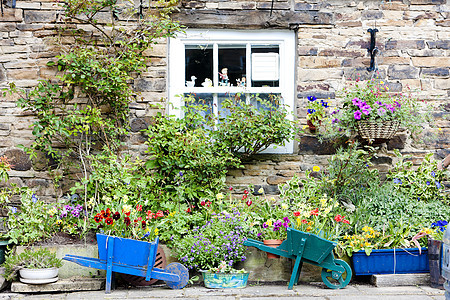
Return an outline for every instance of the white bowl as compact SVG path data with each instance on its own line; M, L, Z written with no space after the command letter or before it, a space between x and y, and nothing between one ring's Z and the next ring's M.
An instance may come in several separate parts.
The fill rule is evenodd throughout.
M47 279L54 278L58 276L58 268L54 267L53 268L39 269L29 269L25 268L19 270L20 277L26 279Z

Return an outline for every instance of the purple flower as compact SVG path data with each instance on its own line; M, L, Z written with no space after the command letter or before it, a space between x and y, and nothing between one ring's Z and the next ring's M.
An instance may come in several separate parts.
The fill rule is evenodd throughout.
M366 115L369 115L370 114L370 110L364 109L363 109L360 111Z
M402 182L399 178L398 180L398 178L394 178L393 182L396 184L400 184L401 186Z
M284 217L283 219L286 223L290 223L290 221L288 217Z
M268 228L268 225L265 223L263 223L262 227L263 225L263 228Z
M352 101L353 104L357 106L359 106L361 102L361 100L357 98L354 98Z
M332 124L338 123L341 121L339 119L335 118L332 120Z
M358 110L354 112L354 117L356 120L360 120L361 119L361 115L362 115L361 111Z
M383 108L382 107L378 108L377 114L380 116L383 116L386 112L387 111Z
M442 186L438 181L435 181L436 186L439 190Z
M382 105L382 102L378 101L375 101L375 105L376 104L380 106Z

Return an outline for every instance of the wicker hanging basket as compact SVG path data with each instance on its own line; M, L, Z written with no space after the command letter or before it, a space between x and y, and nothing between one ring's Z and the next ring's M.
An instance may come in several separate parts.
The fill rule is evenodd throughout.
M397 121L385 121L381 122L367 121L358 121L357 124L357 131L360 136L364 139L370 140L379 139L391 139L395 134L398 130L400 123Z

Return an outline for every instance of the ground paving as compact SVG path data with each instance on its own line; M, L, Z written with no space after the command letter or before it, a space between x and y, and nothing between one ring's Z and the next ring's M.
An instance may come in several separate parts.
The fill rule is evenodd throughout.
M234 299L245 300L291 299L318 300L433 300L445 300L444 291L425 286L381 287L376 287L366 284L351 284L344 289L336 290L328 289L322 284L317 283L296 285L293 290L288 290L286 285L251 285L243 289L208 289L203 287L197 286L188 287L181 290L172 290L163 286L153 287L122 289L116 289L110 294L105 294L104 290L100 291L93 291L62 293L42 294L23 294L7 292L0 293L0 300L13 299L28 299L33 300L42 299L53 299L72 300L85 299L89 300L112 299L172 299L205 300L230 300Z

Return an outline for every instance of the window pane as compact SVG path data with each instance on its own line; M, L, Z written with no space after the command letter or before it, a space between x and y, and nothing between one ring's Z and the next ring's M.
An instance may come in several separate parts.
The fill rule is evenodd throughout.
M280 73L279 66L279 45L255 45L251 47L252 59L252 87L279 87L279 77Z
M275 94L269 93L271 94L264 94L252 95L250 99L250 103L255 106L256 106L258 110L274 110L279 106L282 101L281 96L280 94Z
M229 94L221 93L223 94L218 94L218 105L219 123L221 118L224 118L230 115L230 110L227 108L223 107L224 102L228 99L234 100L233 101L233 103L245 102L246 100L246 95L244 94Z
M203 116L204 117L205 117L212 114L213 110L213 95L209 93L201 93L191 94L187 93L185 94L184 95L186 104L190 106L194 106L193 109Z
M218 55L219 57L219 67L218 65L219 74L218 75L219 85L224 86L237 86L246 81L246 45L219 45Z
M185 70L186 86L189 87L195 86L196 87L201 87L203 82L212 82L213 74L213 49L212 45L186 45L185 52Z

